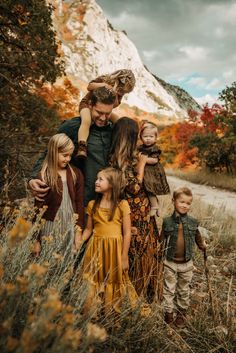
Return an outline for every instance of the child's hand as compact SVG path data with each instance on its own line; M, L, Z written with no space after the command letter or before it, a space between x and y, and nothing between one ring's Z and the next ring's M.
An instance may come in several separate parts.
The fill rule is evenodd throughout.
M104 83L103 86L111 90L113 90L113 87L110 85L106 83Z
M158 161L158 158L148 157L147 160L147 164L151 165L155 165Z
M124 271L129 269L129 260L127 255L123 256L125 255L122 255L122 270Z

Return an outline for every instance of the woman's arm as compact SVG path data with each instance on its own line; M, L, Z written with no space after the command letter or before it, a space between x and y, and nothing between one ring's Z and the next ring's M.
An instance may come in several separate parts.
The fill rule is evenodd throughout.
M147 162L148 156L143 154L139 154L139 160L137 166L137 178L141 184L142 180L143 182L144 173L144 169Z
M130 214L123 216L123 236L122 255L122 268L123 270L127 270L129 267L128 253L130 245L131 237L131 221Z

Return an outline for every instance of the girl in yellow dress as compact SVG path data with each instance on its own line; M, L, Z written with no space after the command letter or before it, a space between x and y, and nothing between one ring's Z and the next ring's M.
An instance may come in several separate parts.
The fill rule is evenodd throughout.
M87 296L85 302L85 308L90 309L98 306L98 302L102 301L105 311L113 309L119 312L124 298L128 299L130 307L134 308L137 304L138 296L128 277L128 266L129 268L128 254L131 236L131 229L130 210L128 202L119 198L124 184L122 180L122 173L117 169L109 167L99 172L95 184L95 190L97 194L97 199L89 202L87 209L87 225L82 235L82 242L89 240L86 249L83 265L83 278L86 282L87 288Z

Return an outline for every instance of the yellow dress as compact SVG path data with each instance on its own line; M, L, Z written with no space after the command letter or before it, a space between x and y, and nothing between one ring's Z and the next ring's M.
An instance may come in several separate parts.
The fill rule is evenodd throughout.
M119 312L124 299L128 301L129 305L133 308L138 304L138 296L128 276L128 271L122 271L122 222L123 216L130 214L129 204L126 200L122 200L116 209L113 220L109 221L110 209L102 208L98 207L92 216L93 220L93 233L88 243L84 257L83 268L83 279L86 280L87 290L87 294L85 305L89 310L100 302L105 308L110 310L112 308ZM90 201L87 208L87 214L91 216L94 201Z

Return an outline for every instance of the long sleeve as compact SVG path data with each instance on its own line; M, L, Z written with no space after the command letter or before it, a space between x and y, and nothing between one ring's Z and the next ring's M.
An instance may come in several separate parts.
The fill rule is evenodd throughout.
M79 225L83 230L84 226L84 208L83 204L84 196L84 178L81 171L77 169L76 173L77 181L76 180L75 191L75 197L76 209L78 216L77 225Z

